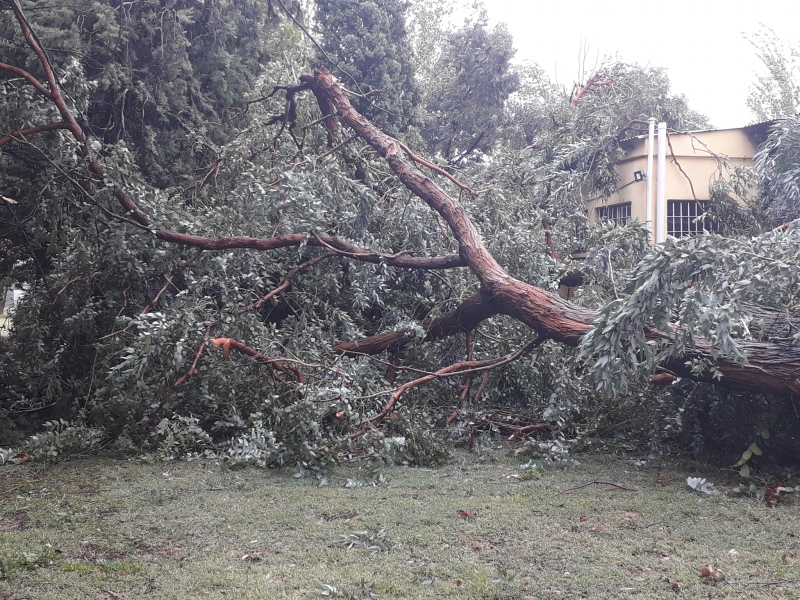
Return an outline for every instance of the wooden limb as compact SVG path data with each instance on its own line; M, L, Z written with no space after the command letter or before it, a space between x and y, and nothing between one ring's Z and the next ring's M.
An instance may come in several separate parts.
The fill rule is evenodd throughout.
M157 302L170 285L172 285L173 278L182 272L197 260L204 250L200 248L193 256L171 272L162 274L167 282L165 284L156 295L141 312L140 314L146 314Z
M69 280L57 293L51 304L55 304L59 296L72 284L84 278L87 274L83 274L75 277Z
M468 192L473 198L479 194L476 191L458 181L455 177L437 165L436 165L413 153L403 142L396 140L398 144L408 155L413 161L423 165L447 178L462 190Z
M268 238L255 238L242 236L217 238L198 236L161 228L154 231L156 237L164 241L210 250L224 250L238 248L246 248L263 251L298 246L304 243L309 246L325 247L345 256L364 262L375 263L384 263L392 267L422 269L448 269L467 265L460 256L455 254L439 257L421 257L409 256L410 250L390 255L361 249L347 241L337 237L314 234L310 237L305 234L290 234Z
M688 182L693 198L698 207L698 208L702 209L702 206L696 195L692 181L688 174L686 173L677 159L668 134L667 133L666 137L672 160L677 167L680 172Z
M482 378L481 383L473 398L472 404L475 405L480 401L481 396L483 393L487 384L488 379L489 371L485 371Z
M620 489L628 491L637 491L636 489L630 488L625 486L621 484L609 482L601 481L593 481L586 484L569 488L562 490L554 495L560 495L572 491L584 488L593 485L606 485L614 487Z
M250 356L278 371L291 374L297 379L298 383L302 384L306 381L302 372L294 366L282 364L282 359L274 358L269 357L260 353L254 349L243 344L231 338L214 338L211 343L216 347L222 347L225 360L229 358L230 347L248 356Z
M545 232L545 244L547 251L548 256L556 260L561 260L561 256L560 253L556 252L553 247L551 224L549 218L543 217L541 222L543 229Z
M475 420L475 425L488 424L502 430L504 429L513 432L509 440L513 439L518 436L522 436L535 431L546 431L551 429L551 425L544 423L538 423L521 426L486 418L484 418Z
M775 233L783 231L787 229L794 224L798 222L798 219L795 219L778 226L771 230L771 232Z
M216 177L222 160L221 158L216 158L213 162L203 177L184 188L183 193L186 194L195 190L203 187L208 179L213 176Z
M67 129L67 124L60 120L59 122L51 123L28 128L15 131L7 135L0 136L0 147L4 146L9 143L27 135L33 135L42 132L63 129Z
M327 243L327 242L314 232L310 233L319 244L329 249L334 253L356 259L362 258L360 257L371 253L360 251L353 252L334 247ZM393 260L399 257L411 254L411 251L401 251L391 255L379 255L387 260Z
M423 327L426 331L425 341L436 341L459 333L468 332L475 328L479 323L499 313L498 308L483 295L479 293L466 299L455 309L429 322L423 323ZM395 351L412 341L416 337L414 332L411 328L398 331L386 332L351 342L341 342L333 347L334 352L347 356L374 355L389 351Z
M335 255L334 253L326 253L313 258L300 264L289 272L279 286L269 292L256 302L248 306L241 308L236 313L240 315L251 310L258 310L270 299L279 294L287 290L291 285L293 279L303 270Z
M599 78L600 74L595 72L588 80L585 85L575 84L572 97L570 103L570 108L576 108L582 97L593 87L608 86L615 84L614 80L605 80L601 81Z
M45 88L43 84L36 78L25 70L0 62L0 69L11 73L23 79L27 82L41 95L53 101L53 94Z
M452 414L448 418L446 422L449 426L458 416L459 412L471 389L472 377L471 375L466 375L464 387L460 395L456 406ZM465 336L466 356L466 361L471 361L473 354L472 334L468 331ZM485 381L488 375L488 371L484 373L483 381Z
M369 423L355 434L351 435L352 440L362 435L372 427L383 421L392 411L400 397L408 390L438 378L467 375L494 369L518 359L545 341L545 338L540 337L533 339L513 353L502 358L477 361L466 361L454 364L404 384L396 389L381 411L376 415L369 419Z
M354 134L345 140L334 147L328 150L319 156L318 156L316 160L319 160L331 154L344 147L353 141L358 139L358 135Z

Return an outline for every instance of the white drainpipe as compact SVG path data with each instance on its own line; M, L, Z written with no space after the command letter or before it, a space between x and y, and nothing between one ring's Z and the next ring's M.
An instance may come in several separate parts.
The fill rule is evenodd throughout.
M667 210L666 189L666 156L667 140L666 123L661 121L658 126L657 168L656 197L656 243L661 243L665 241L666 237L666 214Z
M648 121L649 125L647 153L646 176L646 223L652 239L654 234L653 229L653 189L652 189L654 177L653 176L653 165L655 134L655 126L657 121L655 117L651 117Z

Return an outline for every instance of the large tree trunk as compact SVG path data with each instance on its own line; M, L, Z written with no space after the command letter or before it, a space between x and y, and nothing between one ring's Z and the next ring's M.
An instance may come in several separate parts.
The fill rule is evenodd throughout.
M387 162L403 184L424 201L446 221L458 242L460 256L480 281L484 304L496 307L497 311L517 319L548 338L576 346L598 316L595 312L575 305L554 294L518 280L508 275L487 250L477 230L462 207L429 177L422 173L404 150L400 142L379 130L355 110L330 73L322 70L312 75L303 75L300 81L314 92L325 115L335 109L335 115L375 149ZM693 357L711 360L724 377L717 382L728 387L783 395L800 393L800 349L788 344L764 342L740 342L741 349L746 352L749 361L744 366L726 358L712 360L710 344L699 339L692 355L673 360L664 366L682 376L712 382L711 374L693 375L685 363ZM667 334L653 330L647 333L652 339L665 339Z

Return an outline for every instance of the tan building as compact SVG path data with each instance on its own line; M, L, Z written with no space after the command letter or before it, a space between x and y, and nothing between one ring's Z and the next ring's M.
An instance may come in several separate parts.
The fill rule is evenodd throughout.
M650 119L650 134L624 140L621 144L624 154L617 162L618 190L608 200L593 199L586 202L590 220L595 221L607 219L622 225L633 219L649 224L654 243L663 242L667 236L679 237L697 232L704 226L696 221L709 197L709 187L716 179L727 178L735 166L752 166L757 147L765 138L772 123L768 122L739 128L676 133L667 133L665 122L656 126L655 119Z

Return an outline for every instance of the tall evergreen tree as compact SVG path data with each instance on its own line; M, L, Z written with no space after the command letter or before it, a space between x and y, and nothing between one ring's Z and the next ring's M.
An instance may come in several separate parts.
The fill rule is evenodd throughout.
M489 152L509 122L505 106L509 96L519 88L519 78L510 65L515 52L512 37L503 23L490 30L486 10L481 10L476 19L466 21L461 28L450 33L440 56L437 71L438 75L426 91L425 100L426 117L423 133L433 151L439 154L446 160L454 163Z
M322 50L316 59L337 76L342 84L362 96L354 98L354 106L378 125L394 132L401 132L414 122L419 95L412 64L412 51L406 28L406 17L410 3L405 0L387 2L378 0L315 0L316 10L315 20L322 33Z
M161 187L181 184L197 170L207 168L216 157L216 149L230 138L231 129L226 122L240 111L248 94L253 90L262 64L269 59L268 33L279 22L266 3L257 1L147 0L132 3L102 2L95 0L78 0L30 12L37 32L48 49L56 69L80 68L93 87L82 115L82 124L94 139L112 144L122 139L132 148L148 182ZM37 74L40 70L25 49L14 40L14 20L0 19L0 53L17 64L29 64Z

